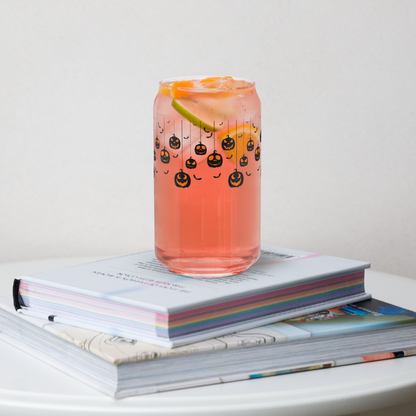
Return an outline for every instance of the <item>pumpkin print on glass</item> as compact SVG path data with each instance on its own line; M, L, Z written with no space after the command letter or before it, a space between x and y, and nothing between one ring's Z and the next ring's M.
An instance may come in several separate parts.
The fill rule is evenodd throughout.
M244 180L244 176L242 172L237 171L237 169L235 169L233 173L230 174L228 181L230 187L233 188L239 187L243 184Z
M176 150L180 148L181 144L180 139L173 134L173 135L169 140L169 145L171 148Z
M181 169L180 172L176 173L174 179L175 185L180 188L186 188L190 186L191 180L190 176Z
M235 145L235 143L234 139L228 136L222 140L222 149L225 150L230 150L234 149Z
M245 155L243 155L240 159L240 161L239 162L241 167L244 167L248 165L248 157Z
M260 160L260 157L261 151L259 146L258 145L255 151L255 160L258 161Z
M250 139L247 143L247 149L248 151L252 151L254 148L254 142L250 137Z
M170 162L170 156L169 151L165 148L161 150L160 154L161 162L167 164Z
M260 143L261 121L260 103L253 83L227 77L223 80L179 78L160 82L159 93L154 102L154 119L153 148L156 154L154 166L155 202L155 257L171 271L179 274L205 278L229 276L243 271L256 260L260 249L260 174L258 169L262 162L255 160L255 150Z
M186 167L189 169L195 169L197 167L197 163L196 160L191 157L190 158L186 160Z
M198 155L205 155L207 152L207 147L202 143L198 143L195 147L195 154Z
M160 142L157 136L155 139L155 145L156 149L159 149L160 147Z
M156 161L156 153L154 149L154 161Z
M214 150L214 152L208 156L207 161L209 167L216 168L221 166L223 162L223 159L221 155Z

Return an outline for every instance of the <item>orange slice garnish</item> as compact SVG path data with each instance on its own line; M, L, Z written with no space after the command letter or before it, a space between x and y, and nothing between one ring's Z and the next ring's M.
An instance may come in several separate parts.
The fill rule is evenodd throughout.
M189 80L185 80L187 81L182 81L174 82L169 85L159 84L159 95L171 96L175 99L178 98L185 97L189 94L190 90L195 87L194 81Z
M236 80L229 76L218 76L216 77L210 77L200 80L185 80L171 83L170 85L160 85L159 90L159 94L162 95L170 96L175 99L180 98L206 90L217 90L214 92L230 92L236 89L250 85L249 82L242 80Z
M228 91L247 86L251 83L241 80L236 80L229 76L224 76L222 77L209 77L197 82L205 89L214 89L222 91L226 90Z
M226 129L217 135L217 139L222 143L224 139L226 140L225 145L225 149L221 146L221 150L226 156L229 161L234 164L236 163L236 156L238 162L243 156L255 151L260 142L260 129L252 125L250 129L250 124L246 123L229 130ZM234 140L234 147L231 151L226 149L230 147L230 139Z
M189 89L191 89L195 87L195 85L194 81L190 80L175 82L174 82L170 85L171 89L171 94L174 99L185 97L189 94Z

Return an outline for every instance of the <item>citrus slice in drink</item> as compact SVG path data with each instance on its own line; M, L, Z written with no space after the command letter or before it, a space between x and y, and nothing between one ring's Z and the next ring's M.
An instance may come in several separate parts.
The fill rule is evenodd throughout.
M161 85L160 93L163 95L171 95L173 108L185 118L195 125L205 129L207 132L220 130L220 128L228 118L237 112L238 101L241 96L241 91L237 93L237 89L241 89L250 85L247 81L233 79L232 77L227 76L225 77L211 77L200 79L175 81L167 85Z
M160 84L159 89L159 94L161 95L170 96L175 99L177 98L186 97L189 93L195 86L194 81L190 80L181 81L173 82L168 85Z
M209 77L198 81L198 84L205 89L214 89L220 91L230 91L244 87L246 87L251 84L247 81L241 80L237 80L229 76L223 76L221 77Z
M215 123L215 119L216 117L208 106L202 102L184 98L172 99L172 107L181 115L193 124L198 127L205 130L206 132L217 131L219 123Z
M233 128L228 131L228 129L222 130L217 136L218 141L221 143L222 152L226 155L226 159L235 165L237 158L237 164L244 155L248 155L252 151L254 152L260 142L260 129L254 125L250 125L249 123L245 123Z
M173 81L169 84L160 84L159 89L159 94L162 95L170 96L175 99L185 97L196 92L207 91L220 94L229 93L250 86L250 82L243 80L237 80L230 76L218 76L214 77L209 77L202 79L194 79Z

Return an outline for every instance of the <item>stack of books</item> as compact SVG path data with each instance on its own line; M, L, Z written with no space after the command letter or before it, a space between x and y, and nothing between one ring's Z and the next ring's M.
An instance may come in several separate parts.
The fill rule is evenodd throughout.
M263 245L260 259L249 270L236 276L214 279L196 279L173 274L158 263L152 251L20 277L14 281L13 294L0 295L0 338L108 395L118 398L135 395L220 383L405 356L416 354L416 313L375 299L364 291L364 272L368 263Z

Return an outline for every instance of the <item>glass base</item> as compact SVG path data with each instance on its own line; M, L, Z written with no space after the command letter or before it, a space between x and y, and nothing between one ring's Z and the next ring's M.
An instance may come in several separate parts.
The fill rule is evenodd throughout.
M177 274L197 278L217 278L235 275L243 272L248 269L251 265L255 263L259 256L259 252L255 254L257 255L241 257L225 257L185 257L156 256L161 263L171 271Z

